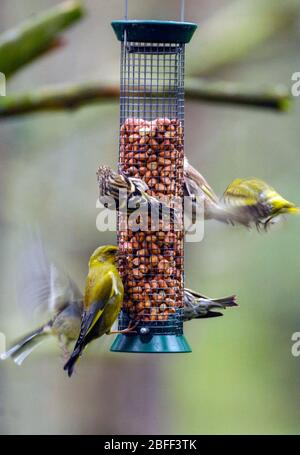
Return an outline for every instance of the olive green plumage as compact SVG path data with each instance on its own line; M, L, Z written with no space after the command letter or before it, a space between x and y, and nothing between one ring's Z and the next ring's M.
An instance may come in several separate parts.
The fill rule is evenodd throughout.
M57 338L65 356L68 355L68 347L70 343L77 340L73 353L65 368L72 374L75 363L86 345L91 341L109 332L120 311L123 299L123 286L116 267L117 247L108 245L97 248L89 260L89 272L86 283L85 295L83 296L77 286L62 269L48 259L40 238L36 237L33 242L28 242L27 248L24 252L24 262L22 268L22 281L19 285L21 302L31 317L37 311L45 317L45 313L49 313L50 317L47 322L18 340L6 353L2 354L1 359L12 358L19 366L36 347L51 336ZM184 289L183 322L193 319L206 318L222 315L211 310L217 309L223 309L229 306L235 306L235 295L222 299L211 299L189 289Z
M235 179L226 189L223 197L227 207L231 213L239 213L243 218L246 225L250 226L254 224L258 229L263 226L265 229L279 217L288 214L300 214L300 209L290 202L285 199L272 187L262 180L255 178L247 178L245 179Z
M89 262L89 271L87 279L84 300L84 311L81 326L80 333L74 348L72 355L64 367L70 377L73 374L74 366L86 345L95 339L109 333L119 313L123 301L124 291L123 285L116 266L116 255L118 251L117 246L103 246L98 248L92 255Z
M300 214L300 209L292 203L283 198L277 191L265 182L257 178L235 179L227 188L224 193L222 198L219 198L201 174L185 158L184 165L184 186L185 196L189 196L186 202L186 206L190 208L191 217L194 224L196 213L203 210L205 220L212 219L234 225L238 224L250 228L255 226L259 229L262 227L266 228L278 218L282 215L291 214Z

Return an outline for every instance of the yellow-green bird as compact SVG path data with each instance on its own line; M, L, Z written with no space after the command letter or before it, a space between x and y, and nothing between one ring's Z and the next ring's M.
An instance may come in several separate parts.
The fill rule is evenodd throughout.
M187 207L191 205L190 210L193 214L192 221L194 224L196 210L202 207L204 211L204 219L208 220L212 219L234 225L237 224L250 228L254 225L259 229L263 226L265 229L281 215L290 214L300 214L300 209L292 203L286 200L273 188L265 182L254 177L245 179L235 179L227 188L224 193L223 198L219 198L202 175L188 161L185 156L184 167L184 185L185 195L190 197L191 204L185 204Z
M12 358L19 366L34 351L37 346L52 336L57 338L65 356L69 356L68 347L70 343L77 340L83 332L82 315L86 318L91 318L92 322L84 341L83 347L91 340L109 331L119 312L123 298L123 287L116 269L116 262L117 246L102 246L95 251L90 260L90 270L87 281L85 299L77 286L61 268L49 260L40 237L35 235L31 241L26 240L26 248L20 256L20 269L21 281L18 286L20 302L31 318L38 312L45 318L49 313L47 322L19 339L8 351L0 356L2 360ZM212 317L222 315L211 310L218 308L225 308L229 306L236 306L236 297L232 296L220 299L211 299L185 288L184 295L183 322L195 319ZM94 318L93 310L101 299L108 299L101 314L101 307ZM122 332L123 333L133 331L135 326ZM107 297L110 289L111 295Z
M108 245L97 248L90 258L89 265L89 271L87 279L84 300L84 311L82 320L80 333L71 356L64 368L68 373L69 377L73 374L74 366L87 344L105 334L109 334L114 323L120 311L123 300L124 292L123 284L116 267L116 256L119 249L115 246Z
M263 227L267 229L269 225L282 215L291 214L300 214L300 209L295 204L290 202L285 199L272 187L262 180L252 177L253 178L236 179L228 186L224 193L223 198L229 212L234 214L238 213L243 219L245 224L249 226L256 225L257 229Z

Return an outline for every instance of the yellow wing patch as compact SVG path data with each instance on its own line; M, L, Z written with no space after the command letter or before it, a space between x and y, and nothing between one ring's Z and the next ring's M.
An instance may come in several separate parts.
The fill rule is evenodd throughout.
M88 330L86 334L87 335L93 328L103 313L105 306L100 310L99 310L91 325Z

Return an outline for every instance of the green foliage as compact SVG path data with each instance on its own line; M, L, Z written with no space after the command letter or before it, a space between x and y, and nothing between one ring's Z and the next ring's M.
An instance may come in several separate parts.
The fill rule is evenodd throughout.
M13 75L16 71L36 58L53 46L57 37L58 33L71 25L82 17L84 13L82 3L76 0L68 0L43 13L35 15L23 23L8 31L0 36L0 70L7 78Z

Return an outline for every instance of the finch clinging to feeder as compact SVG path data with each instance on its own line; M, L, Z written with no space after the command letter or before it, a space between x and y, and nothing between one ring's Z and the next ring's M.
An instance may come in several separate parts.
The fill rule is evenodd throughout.
M183 321L185 322L194 319L207 318L220 316L224 315L219 311L212 311L216 309L219 310L223 310L227 308L234 307L238 306L236 302L236 296L234 295L228 297L213 299L202 295L196 292L189 289L184 289L184 298Z
M171 221L177 220L175 210L162 201L160 201L154 197L147 194L146 192L149 188L145 182L138 178L130 177L122 173L118 173L114 171L109 167L104 165L99 167L97 173L99 188L99 199L106 197L111 197L115 202L115 208L121 212L127 209L128 214L132 213L138 208L142 208L154 210L157 214L164 213L170 214ZM122 190L125 193L121 199L120 198Z
M287 214L300 214L300 209L290 202L286 200L264 181L256 178L249 178L245 179L236 179L229 185L224 193L224 200L229 209L233 213L239 213L248 225L252 225L255 224L258 229L262 226L266 229L277 217Z
M38 310L42 313L49 312L53 315L48 322L20 339L6 353L2 354L1 359L11 358L20 366L27 357L38 345L50 336L56 336L65 355L68 355L67 348L70 343L77 340L80 332L83 310L83 295L73 281L58 267L49 261L40 239L35 238L35 242L28 242L25 256L27 267L22 269L22 286L21 302L31 314ZM222 314L220 313L212 313L211 299L207 299L194 291L185 288L184 293L183 322L196 318L204 318ZM219 303L229 302L235 297L229 297L225 299L221 299ZM216 304L214 308L220 307Z
M72 355L64 367L70 377L73 372L75 363L88 343L95 339L100 337L105 334L109 334L112 327L120 311L123 300L124 290L122 282L116 267L116 257L118 250L116 246L107 245L97 248L92 255L89 262L89 272L87 278L84 299L84 312L82 318L80 333L74 348Z

